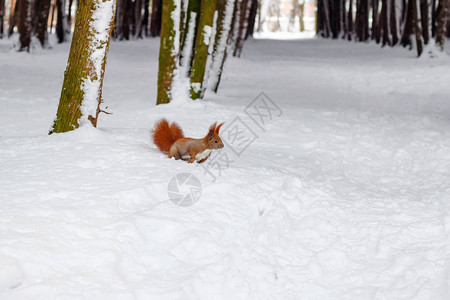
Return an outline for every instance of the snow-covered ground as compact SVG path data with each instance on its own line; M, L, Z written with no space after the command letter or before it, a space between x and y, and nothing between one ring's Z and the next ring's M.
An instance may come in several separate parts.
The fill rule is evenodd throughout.
M338 41L308 39L281 41L258 39L246 42L241 59L230 59L227 63L219 95L207 93L204 101L155 106L157 63L159 40L149 40L111 43L103 94L110 115L101 115L97 129L84 127L70 133L47 135L56 112L69 45L54 45L53 49L29 54L10 51L11 41L0 41L0 299L304 299L449 300L450 164L450 59L416 59L413 51ZM149 133L155 121L162 117L177 121L189 137L202 137L212 122L226 121L221 136L227 144L210 164L202 166L168 159L152 144ZM193 174L201 181L202 191L198 202L189 207L179 207L169 200L168 183L179 173ZM262 91L269 97L253 101ZM236 137L236 129L244 131Z

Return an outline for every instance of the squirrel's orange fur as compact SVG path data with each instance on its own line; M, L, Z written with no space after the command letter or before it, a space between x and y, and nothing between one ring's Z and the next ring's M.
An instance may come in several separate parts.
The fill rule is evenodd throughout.
M162 119L156 123L152 132L153 134L153 141L162 152L168 154L169 158L181 159L186 160L192 164L195 160L199 163L206 161L213 149L219 149L224 147L223 143L219 136L219 131L223 123L217 126L217 122L211 125L206 136L200 139L185 138L181 129L176 123L172 122L170 125L166 119Z

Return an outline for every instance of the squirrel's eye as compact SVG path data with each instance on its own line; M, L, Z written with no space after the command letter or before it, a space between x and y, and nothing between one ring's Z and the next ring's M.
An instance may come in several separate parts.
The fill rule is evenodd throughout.
M216 139L215 143L218 143Z

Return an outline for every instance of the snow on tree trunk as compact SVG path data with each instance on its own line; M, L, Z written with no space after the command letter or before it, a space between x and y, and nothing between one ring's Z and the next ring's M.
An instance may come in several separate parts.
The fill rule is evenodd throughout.
M180 40L180 33L179 29L181 6L180 0L167 0L163 1L161 34L159 58L158 83L157 104L168 103L172 100L172 92L174 77L179 56Z
M215 43L213 53L213 60L210 72L209 87L217 93L218 87L220 80L221 75L226 57L227 46L230 41L230 38L232 30L231 26L232 24L233 11L235 6L235 0L220 0L217 2L218 8L218 12L217 31Z
M440 5L441 7L437 16L436 36L435 39L436 44L443 52L446 36L447 25L448 19L448 12L450 5L450 0L440 0Z
M191 99L195 100L200 98L203 96L205 88L203 83L208 56L209 46L211 42L213 27L214 13L216 6L216 0L202 0L201 9L201 13L197 33L195 48L195 52L193 60L190 78L190 91Z
M96 128L102 98L101 95L107 54L114 22L114 18L116 7L116 0L85 0L79 2L79 6L77 11L76 20L69 57L64 79L57 115L50 133L55 132L64 132L72 130L83 124L90 123Z
M201 0L184 0L188 1L188 5L186 15L185 28L183 36L182 36L180 65L184 68L184 75L189 76L189 70L191 69L192 63L194 46L196 38L198 25L200 16Z
M246 30L247 28L251 2L250 0L242 0L239 4L239 8L238 12L239 12L238 24L239 24L236 37L236 41L234 50L233 55L234 56L240 57L242 51L245 35Z
M23 0L19 2L19 15L18 30L20 34L19 40L20 44L19 51L29 51L30 47L31 40L32 18L31 14L32 10L32 5L31 0Z

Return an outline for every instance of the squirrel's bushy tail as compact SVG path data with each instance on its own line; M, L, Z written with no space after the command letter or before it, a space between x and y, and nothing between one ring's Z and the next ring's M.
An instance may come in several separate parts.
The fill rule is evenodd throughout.
M156 123L154 128L152 131L153 137L153 141L162 152L168 153L172 145L179 139L184 137L182 130L174 121L169 125L168 121L163 118Z

